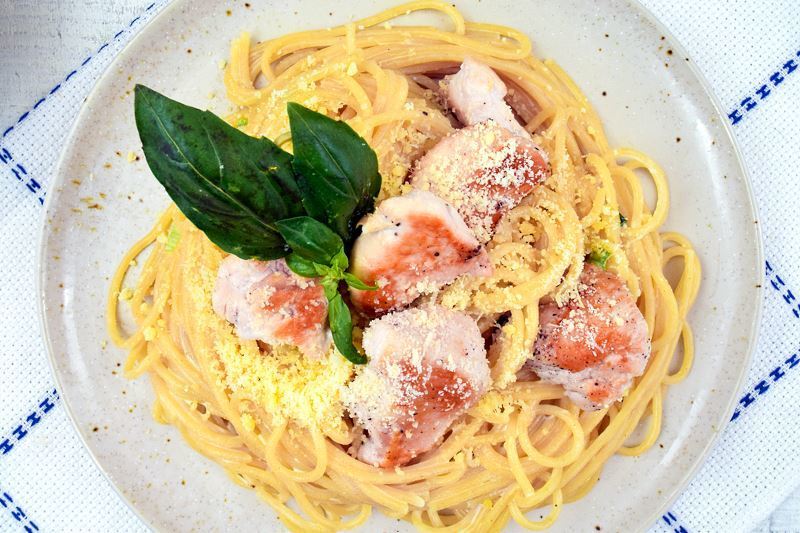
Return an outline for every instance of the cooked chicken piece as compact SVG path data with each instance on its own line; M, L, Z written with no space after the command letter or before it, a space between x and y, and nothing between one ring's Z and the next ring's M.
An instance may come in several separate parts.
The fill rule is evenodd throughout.
M269 344L288 344L298 346L306 357L321 358L329 351L332 337L326 326L327 303L322 286L316 283L313 279L300 277L290 270L283 259L270 261L244 260L230 254L220 265L211 303L216 313L233 324L239 337L243 339L257 339Z
M351 289L351 301L360 311L370 316L379 316L387 312L405 307L421 295L434 292L462 275L489 276L492 271L487 252L474 236L456 211L440 198L430 192L413 191L405 195L389 198L381 203L373 214L366 217L362 223L362 233L354 243L351 254L351 272L366 283L379 286L377 290L367 291Z
M493 236L495 227L503 215L515 206L549 175L549 167L543 152L528 138L516 136L492 121L488 121L457 130L442 140L418 160L411 182L414 187L432 192L457 208L459 213L481 243L487 243Z
M511 108L506 102L507 87L497 74L487 65L470 58L465 58L459 71L455 74L445 77L441 84L444 96L448 104L463 125L472 125L489 120L495 121L499 126L504 128L514 135L529 138L529 134L517 120Z
M363 336L363 347L371 361L343 393L345 404L354 417L367 431L357 457L364 462L387 468L405 464L436 445L457 418L478 402L490 385L489 371L483 339L475 321L465 314L436 305L431 305L392 313L371 322Z
M467 57L457 73L446 77L441 84L445 98L461 122L466 126L445 138L418 161L412 180L414 187L433 192L455 207L481 243L487 243L492 237L497 224L504 214L515 206L550 174L546 153L531 141L530 135L517 121L512 110L504 99L507 93L506 85L490 67Z
M587 263L580 279L579 291L580 301L572 301L561 307L552 302L540 304L540 331L534 346L533 356L523 368L522 373L533 371L542 380L563 385L567 395L581 409L592 410L604 408L621 398L634 379L644 372L650 353L651 345L646 322L625 284L617 275Z

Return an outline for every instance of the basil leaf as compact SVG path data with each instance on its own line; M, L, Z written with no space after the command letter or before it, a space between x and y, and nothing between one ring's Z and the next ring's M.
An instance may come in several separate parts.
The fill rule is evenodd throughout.
M625 226L627 223L627 218L621 213L619 213L619 216L620 226Z
M353 288L360 290L377 290L378 287L374 285L369 285L364 282L352 274L348 273L344 273L343 278L347 285Z
M605 249L601 248L601 249L594 250L590 253L588 258L588 262L592 263L600 267L605 271L607 267L607 263L611 256L611 252Z
M354 240L358 220L372 208L381 185L377 156L364 139L345 123L315 112L295 103L289 103L287 107L293 144L294 158L292 162L303 197L303 204L309 215L323 222L337 232L348 245Z
M344 251L344 248L341 248L333 257L331 263L332 267L343 271L349 267L349 261L348 257Z
M202 111L176 102L144 86L136 85L135 90L135 119L147 162L153 174L187 218L221 248L244 259L255 258L267 260L285 256L288 251L280 234L274 226L274 221L303 214L300 192L292 171L292 156L265 138L256 139L232 127L208 111Z
M334 257L343 247L343 242L339 236L322 223L308 216L302 216L278 221L274 224L292 251L306 259L322 265L330 265Z
M321 280L321 284L323 287L326 298L330 301L335 298L339 294L338 290L339 280L334 278L325 277Z
M355 364L365 364L367 360L366 356L358 352L352 341L352 321L350 311L344 302L341 295L337 293L329 302L328 312L329 316L329 322L335 346L344 357Z
M306 259L295 253L291 253L286 258L287 266L296 274L303 277L315 278L319 275L315 267L315 263Z

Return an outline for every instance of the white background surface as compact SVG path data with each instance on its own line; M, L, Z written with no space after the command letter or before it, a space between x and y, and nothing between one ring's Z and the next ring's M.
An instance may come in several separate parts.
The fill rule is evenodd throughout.
M0 0L0 103L0 130L10 125L42 95L102 42L106 41L121 27L144 10L151 0ZM779 507L756 531L760 532L800 532L800 490ZM646 4L663 8L662 3L669 0L651 0ZM754 1L754 8L761 4Z

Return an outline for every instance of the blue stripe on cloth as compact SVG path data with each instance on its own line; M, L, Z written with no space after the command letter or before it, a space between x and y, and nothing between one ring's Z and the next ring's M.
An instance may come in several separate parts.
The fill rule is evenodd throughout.
M754 94L746 95L732 111L728 113L728 117L733 125L740 123L744 118L746 114L758 107L759 103L767 99L773 92L773 90L783 83L789 76L793 75L800 65L800 50L796 50L793 55L778 68L767 77L768 83L763 83L754 89Z
M673 528L674 533L689 533L689 530L685 526L681 525L679 519L674 512L670 511L662 516L662 520L669 526Z
M800 302L790 288L788 288L784 280L777 273L771 264L767 260L766 265L766 274L767 280L772 288L780 294L783 300L789 307L794 317L800 320Z
M734 421L738 419L744 411L757 402L758 399L769 391L771 386L784 378L789 373L800 365L800 352L795 352L789 356L780 364L775 367L739 399L739 403L730 420ZM766 260L766 276L771 286L781 297L785 304L790 307L795 318L800 318L800 307L794 294L770 262Z
M10 453L18 443L22 441L30 432L34 427L38 425L47 414L51 412L58 403L60 398L57 390L53 389L43 396L36 406L31 408L26 416L20 418L21 422L10 431L4 434L0 434L0 457L4 456Z
M81 68L87 65L95 55L99 53L124 34L132 27L136 21L140 20L142 16L155 7L156 3L151 3L145 10L143 14L138 16L129 22L126 28L116 33L112 39L102 44L95 53L86 57L78 68L69 72L62 82L56 85L42 98L36 102L32 109L25 112L18 118L15 124L19 124L29 117L31 110L35 109L45 101L47 97L53 94L60 88L63 83L67 81L79 72ZM5 138L14 128L13 124L12 126L3 131L2 137Z
M34 178L28 175L28 171L19 161L15 160L13 156L7 147L0 148L0 162L5 164L9 169L16 180L24 184L27 190L36 196L40 205L43 205L45 194L40 183Z
M4 515L9 516L14 519L22 530L28 533L32 533L40 530L37 524L28 516L19 503L14 501L13 497L6 491L0 488L0 508L4 511Z

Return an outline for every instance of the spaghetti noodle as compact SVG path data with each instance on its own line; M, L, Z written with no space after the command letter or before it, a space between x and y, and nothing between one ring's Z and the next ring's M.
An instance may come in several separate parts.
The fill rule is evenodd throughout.
M654 444L660 432L665 387L686 377L693 358L692 331L685 319L700 286L700 265L689 241L678 233L658 233L670 207L665 174L653 160L637 150L610 148L600 119L578 87L554 62L533 57L529 39L516 29L466 21L452 5L436 1L415 1L340 27L296 33L254 44L246 33L234 41L225 75L228 98L239 108L228 120L250 134L288 142L287 101L345 120L377 153L384 182L379 199L399 195L407 189L405 179L417 158L453 129L436 96L438 80L470 56L492 67L509 86L509 103L536 143L548 153L553 175L501 221L488 249L495 272L490 278L463 278L434 296L440 304L468 312L484 325L506 315L501 348L489 352L493 389L454 425L442 444L405 467L388 470L362 463L347 453L350 444L361 436L343 409L338 393L357 371L336 354L322 361L307 361L291 346L265 347L237 338L231 325L214 314L210 300L216 271L224 255L172 205L122 260L111 284L107 314L112 340L129 352L125 370L128 378L149 374L155 393L154 418L176 426L194 448L222 465L237 483L255 489L293 531L330 531L362 525L374 506L389 516L406 519L422 531L499 531L510 519L533 531L553 525L564 503L587 495L612 454L638 455ZM516 381L516 373L529 357L538 331L538 301L547 295L563 302L575 294L585 255L599 248L611 254L607 265L625 281L647 322L653 349L647 368L619 403L598 411L582 411L565 397L563 387L538 381ZM395 25L394 19L416 10L435 10L449 17L452 28ZM129 337L123 333L118 315L119 299L128 300L137 328ZM148 251L132 292L122 287L129 269ZM655 184L656 199L652 210L644 197L643 178ZM547 505L551 509L545 518L535 522L524 513ZM644 429L638 444L626 442L640 424ZM678 273L671 284L663 274L668 267ZM670 374L671 361L677 352L677 370Z

